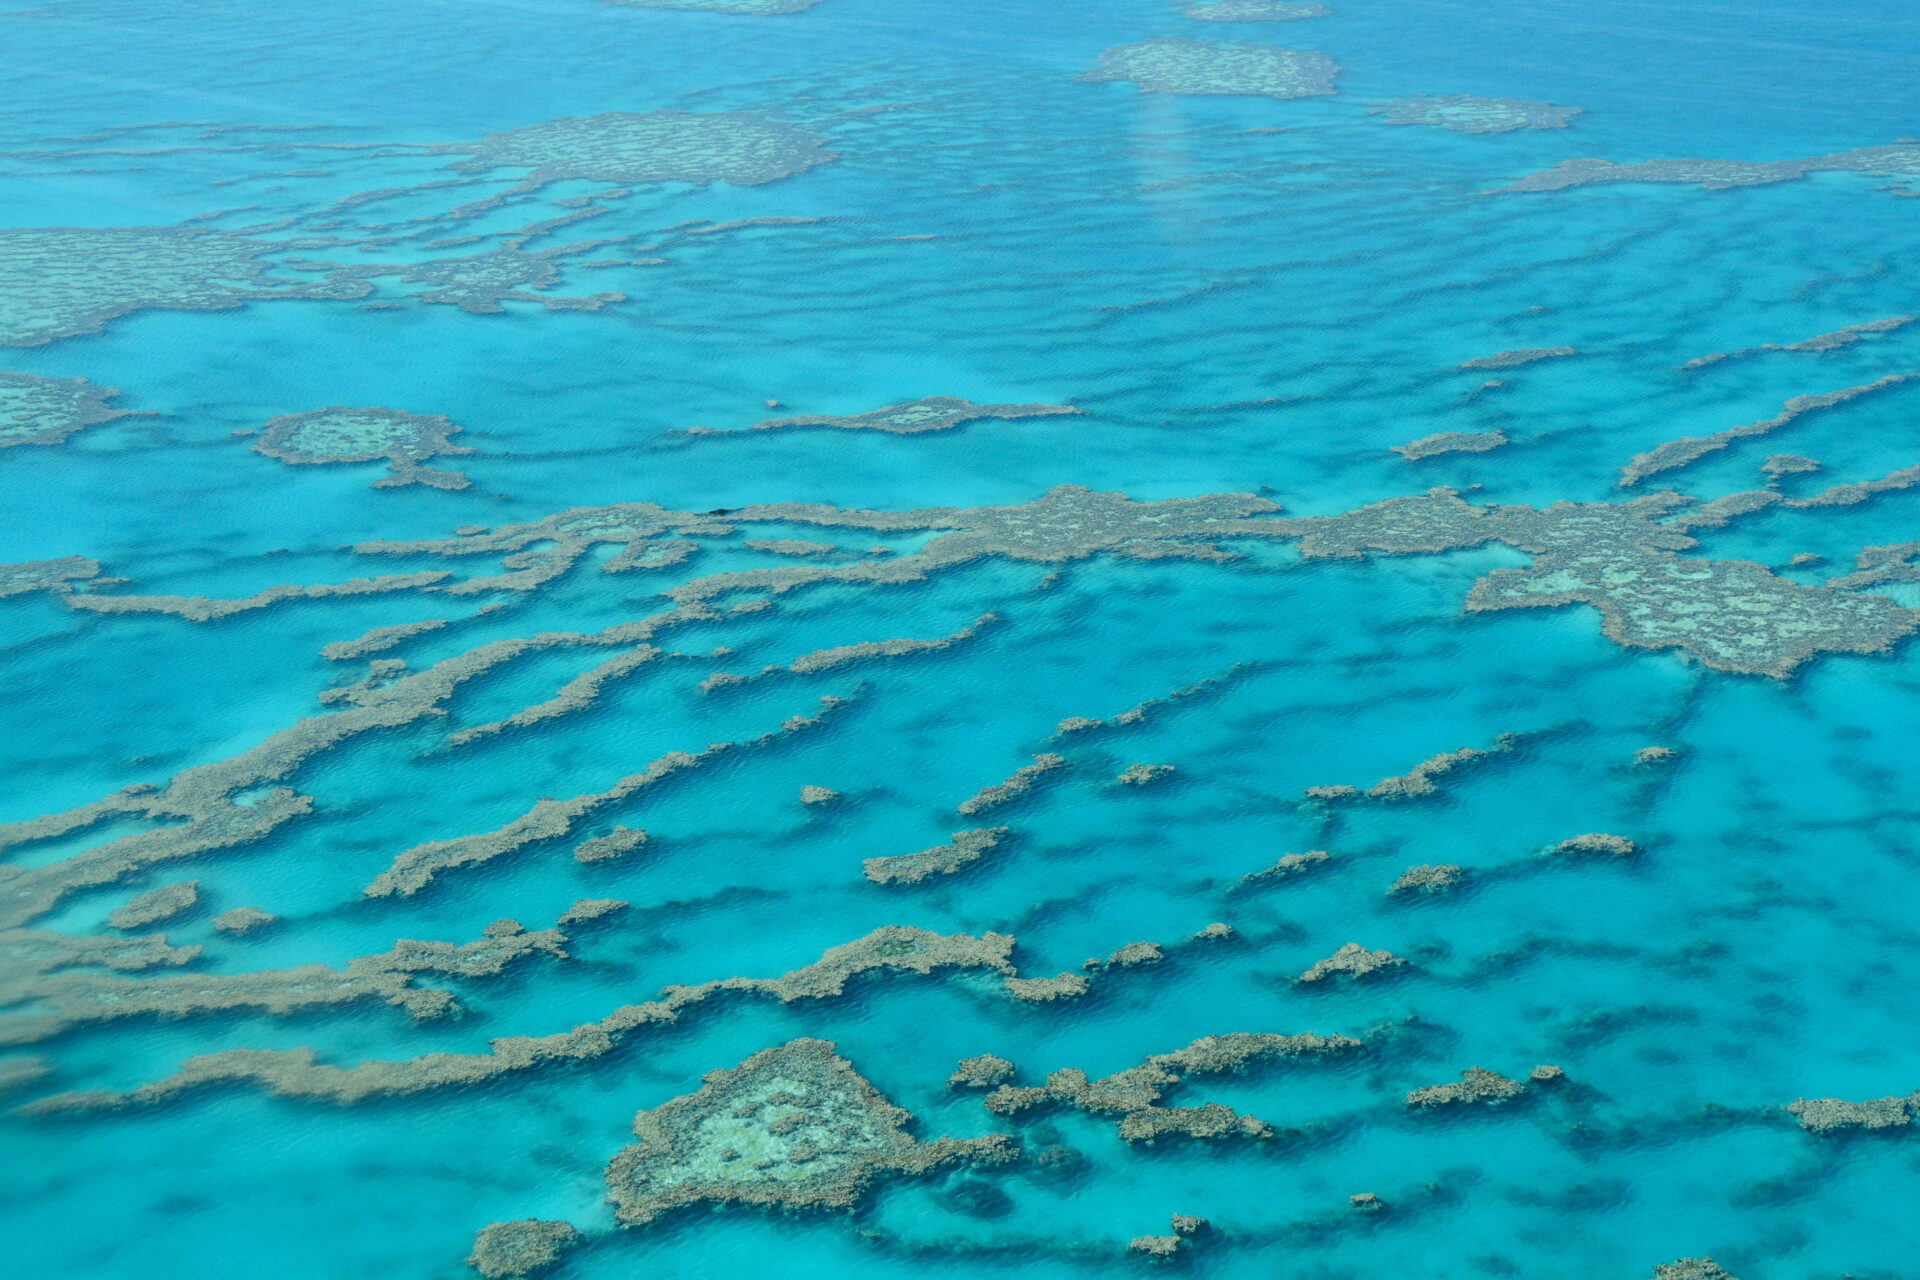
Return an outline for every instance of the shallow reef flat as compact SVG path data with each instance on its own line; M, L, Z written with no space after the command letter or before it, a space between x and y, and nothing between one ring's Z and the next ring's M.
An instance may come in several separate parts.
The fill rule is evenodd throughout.
M1095 82L1122 81L1134 84L1141 92L1199 95L1258 95L1286 99L1333 94L1338 65L1325 54L1267 46L1168 38L1115 47L1101 54L1098 68L1081 75L1083 80Z
M1561 108L1547 102L1453 94L1449 95L1417 95L1369 109L1386 124L1434 127L1470 134L1504 133L1525 129L1564 129L1573 117L1582 113L1579 108Z
M270 419L262 428L253 450L294 465L368 462L383 459L390 464L390 475L374 483L376 488L421 483L433 488L456 489L467 486L465 476L420 465L436 456L469 454L475 451L451 440L463 429L442 415L419 415L378 407L363 408L331 407Z
M76 335L98 332L111 320L133 312L152 309L205 310L230 308L268 298L349 298L365 295L368 286L358 281L329 279L290 281L269 276L260 241L199 226L102 228L62 227L0 229L0 346L33 346Z
M1910 177L1920 175L1920 145L1895 145L1862 148L1795 160L1767 161L1739 161L1691 158L1650 160L1626 165L1596 158L1570 159L1496 189L1498 193L1548 192L1586 186L1620 183L1650 183L1692 185L1711 191L1792 181L1817 173L1853 173Z
M439 144L434 152L464 156L448 166L462 173L483 173L498 169L525 169L522 190L570 180L586 180L626 185L658 182L764 184L836 158L808 131L748 112L657 111L644 113L606 112L581 118L563 117L486 136L476 142Z
M1333 10L1319 3L1290 3L1283 0L1214 0L1208 3L1190 3L1181 8L1182 16L1192 20L1220 22L1247 22L1292 21L1308 18L1332 16Z
M0 373L0 449L26 445L57 445L90 426L124 416L126 411L111 409L108 403L121 393L116 389L93 386L84 379L51 378L19 373Z

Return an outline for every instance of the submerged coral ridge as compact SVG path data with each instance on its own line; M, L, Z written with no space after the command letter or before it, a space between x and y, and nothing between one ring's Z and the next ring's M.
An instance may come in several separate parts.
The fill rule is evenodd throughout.
M1465 133L1501 133L1524 129L1548 129L1565 128L1572 117L1581 113L1579 108L1561 108L1547 102L1450 94L1446 95L1418 95L1373 108L1371 113L1381 115L1385 124L1438 127Z

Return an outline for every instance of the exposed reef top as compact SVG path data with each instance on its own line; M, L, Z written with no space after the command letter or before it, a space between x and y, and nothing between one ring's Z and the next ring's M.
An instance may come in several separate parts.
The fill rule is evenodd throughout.
M1395 447L1391 450L1409 461L1417 461L1429 457L1452 452L1487 452L1509 443L1508 438L1500 431L1486 432L1445 432L1432 434Z
M1581 113L1579 108L1561 108L1546 102L1461 95L1417 95L1370 109L1389 125L1421 125L1468 133L1500 133L1524 129L1546 129L1565 128L1572 117Z
M820 146L820 138L795 127L746 112L699 113L657 111L644 113L606 112L586 117L564 117L486 136L475 143L447 144L434 149L444 154L463 153L467 156L449 166L463 172L482 172L497 168L528 168L525 183L531 186L566 180L588 180L630 185L667 181L755 185L779 179L836 158Z
M1522 1083L1475 1066L1463 1072L1461 1081L1416 1089L1406 1095L1406 1105L1417 1108L1473 1104L1500 1105L1520 1095L1525 1087Z
M1737 1280L1708 1257L1680 1259L1668 1264L1656 1264L1653 1268L1654 1280Z
M1068 406L1045 404L976 404L961 398L938 396L901 403L854 415L815 415L761 420L747 430L762 431L808 428L879 431L894 434L917 434L948 430L986 419L1017 419L1078 414L1082 411ZM689 434L712 435L739 434L734 432L698 428Z
M121 393L116 389L94 386L84 379L43 377L22 373L0 372L0 449L26 445L56 445L89 426L126 415L126 411L110 409L106 403Z
M1815 172L1848 172L1909 175L1920 174L1920 145L1893 145L1865 148L1796 160L1757 162L1689 158L1652 160L1633 164L1618 164L1598 158L1569 159L1496 190L1500 193L1541 192L1591 185L1630 182L1697 185L1708 191L1794 180Z
M1825 1133L1851 1129L1906 1128L1920 1112L1920 1090L1905 1097L1893 1096L1856 1102L1835 1098L1800 1099L1785 1108L1808 1131Z
M672 1209L702 1201L790 1210L850 1210L871 1182L883 1174L916 1174L956 1162L1003 1162L1017 1157L1017 1149L1004 1136L919 1142L907 1132L908 1113L892 1105L826 1041L802 1038L758 1052L733 1069L708 1073L700 1090L638 1114L633 1125L636 1142L615 1154L606 1171L609 1199L622 1226L642 1226Z
M462 428L443 415L417 415L379 407L359 408L331 407L270 419L263 427L253 450L289 464L355 463L386 459L391 473L374 484L376 488L420 483L443 489L462 489L469 483L464 475L421 466L435 456L469 454L474 450L450 441Z
M1283 0L1214 0L1210 3L1189 4L1182 11L1184 18L1202 21L1231 22L1289 21L1332 15L1333 11L1321 3L1290 3Z
M1341 68L1325 54L1265 46L1166 38L1116 47L1101 53L1098 67L1079 77L1087 82L1129 81L1145 92L1197 95L1262 95L1283 99L1334 94L1333 79Z
M502 1280L530 1276L553 1265L579 1239L576 1230L566 1221L525 1220L491 1223L479 1233L467 1261L485 1280Z
M1351 942L1341 946L1335 953L1315 963L1295 980L1300 983L1320 982L1337 975L1346 975L1356 979L1364 978L1378 972L1391 970L1406 965L1406 961L1386 950L1369 950L1360 944Z

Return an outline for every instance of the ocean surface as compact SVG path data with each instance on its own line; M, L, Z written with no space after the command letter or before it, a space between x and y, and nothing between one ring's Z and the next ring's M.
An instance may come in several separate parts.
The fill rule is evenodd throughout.
M1920 13L1902 2L1329 0L1326 14L1208 21L1164 0L602 4L594 0L418 0L404 5L58 0L0 13L0 370L0 519L0 1270L60 1278L606 1276L1095 1277L1641 1277L1686 1258L1675 1280L1885 1280L1917 1274L1920 1171L1920 757L1920 545L1920 303ZM1330 88L1228 81L1085 79L1108 52L1159 40L1278 47L1331 59ZM1422 94L1577 108L1562 126L1470 133L1379 111ZM1576 158L1698 163L1499 191ZM937 396L967 403L909 434L862 415ZM1625 484L1636 455L1753 424L1672 466ZM1159 1059L1158 1084L1115 1104L1076 1087ZM1300 978L1353 942L1375 970ZM1164 1058L1201 1044L1245 1050L1223 1069ZM988 1054L995 1093L948 1077Z

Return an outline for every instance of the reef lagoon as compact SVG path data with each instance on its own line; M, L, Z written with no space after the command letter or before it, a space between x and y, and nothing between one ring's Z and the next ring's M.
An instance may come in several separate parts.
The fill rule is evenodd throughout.
M1920 1258L1920 1046L1910 1009L1920 958L1920 229L1920 18L1909 4L1168 0L524 0L299 6L51 0L0 22L0 1149L0 1229L10 1275L68 1277L848 1277L1560 1280L1896 1280Z

